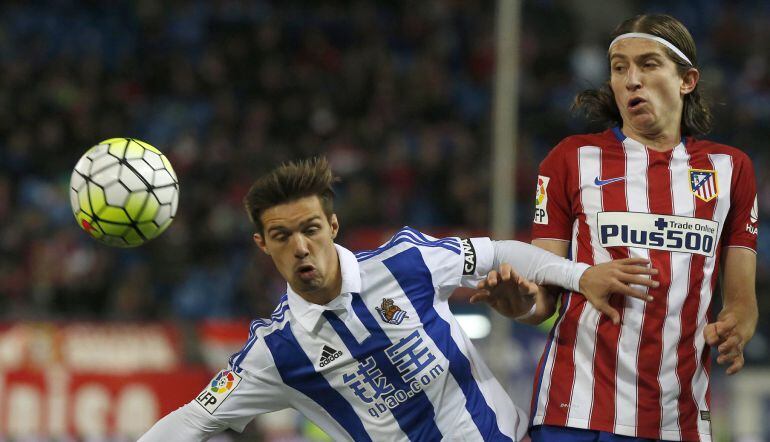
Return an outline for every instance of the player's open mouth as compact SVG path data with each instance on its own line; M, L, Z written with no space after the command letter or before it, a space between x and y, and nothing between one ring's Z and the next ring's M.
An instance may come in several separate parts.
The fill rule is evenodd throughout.
M643 104L647 101L639 97L635 97L628 100L627 106L629 110L636 110Z
M296 271L297 271L298 275L303 279L308 279L313 277L316 271L315 267L309 264L305 264L307 265L302 265L298 267Z

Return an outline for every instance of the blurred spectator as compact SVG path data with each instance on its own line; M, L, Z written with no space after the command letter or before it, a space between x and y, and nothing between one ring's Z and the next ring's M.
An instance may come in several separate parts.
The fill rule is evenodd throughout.
M147 319L216 316L251 317L268 313L282 288L260 262L240 200L256 175L286 159L326 152L341 179L337 209L346 226L341 241L358 229L390 229L407 223L422 228L454 226L475 230L488 228L491 84L494 74L494 3L453 1L399 2L360 1L319 4L266 1L82 2L59 0L40 5L5 1L0 7L0 306L6 318L98 318ZM529 230L535 168L550 147L567 134L585 129L586 123L568 114L573 93L604 79L606 44L596 36L608 34L607 24L576 1L524 1L521 40L521 99L516 211L519 230ZM709 0L697 8L658 2L606 2L619 14L668 11L687 23L698 42L704 82L715 101L716 127L712 138L745 149L756 162L762 229L770 218L770 185L765 148L770 114L770 8L764 2ZM169 231L140 250L122 251L105 248L80 233L69 213L68 184L70 171L81 154L97 141L117 136L133 136L152 143L168 155L182 183L179 213ZM770 283L770 237L760 234L759 283L760 311L770 312L764 293ZM761 321L759 333L770 334L770 324Z

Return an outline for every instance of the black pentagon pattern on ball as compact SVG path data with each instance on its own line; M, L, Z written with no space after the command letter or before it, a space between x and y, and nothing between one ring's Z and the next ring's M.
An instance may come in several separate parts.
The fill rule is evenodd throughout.
M174 196L178 189L178 180L167 169L159 155L130 138L126 138L123 147L114 143L101 145L84 157L75 168L76 177L72 181L78 183L71 188L79 195L85 190L87 193L88 211L73 197L73 207L80 207L79 212L86 214L104 235L100 240L110 245L122 247L129 247L136 244L137 240L144 244L153 233L167 225L173 220L175 211ZM123 203L128 203L131 198L140 198L141 207L133 218L125 206L107 195L107 188L122 195ZM127 153L132 142L143 150L141 158L127 158ZM151 214L146 212L152 199L157 209ZM93 208L97 198L102 206L95 214ZM158 215L162 210L165 216L158 221ZM111 220L104 219L107 214ZM118 221L111 219L118 217Z

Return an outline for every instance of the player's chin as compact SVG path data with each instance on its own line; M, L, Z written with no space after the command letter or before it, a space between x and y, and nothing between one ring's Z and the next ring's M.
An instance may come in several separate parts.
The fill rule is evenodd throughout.
M657 123L655 118L653 114L649 112L645 111L640 111L630 114L629 116L635 127L643 131L655 129Z
M314 272L313 275L297 275L295 279L298 286L303 288L305 292L306 291L312 291L317 290L323 288L323 279L319 272Z

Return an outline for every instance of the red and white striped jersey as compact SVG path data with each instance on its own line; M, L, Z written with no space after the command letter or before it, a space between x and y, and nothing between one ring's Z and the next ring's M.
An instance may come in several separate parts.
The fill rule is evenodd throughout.
M561 296L561 310L541 359L535 381L532 405L532 425L542 424L599 430L623 435L666 440L710 441L709 347L704 343L703 330L708 321L722 246L756 248L757 228L756 188L753 167L747 155L733 147L688 138L668 152L657 152L613 129L601 133L568 137L552 150L539 168L533 238L571 241L571 258L591 265L627 257L648 258L659 272L660 287L649 290L655 301L647 302L617 295L611 298L611 305L622 313L622 323L618 327L596 310L580 294L566 293Z

